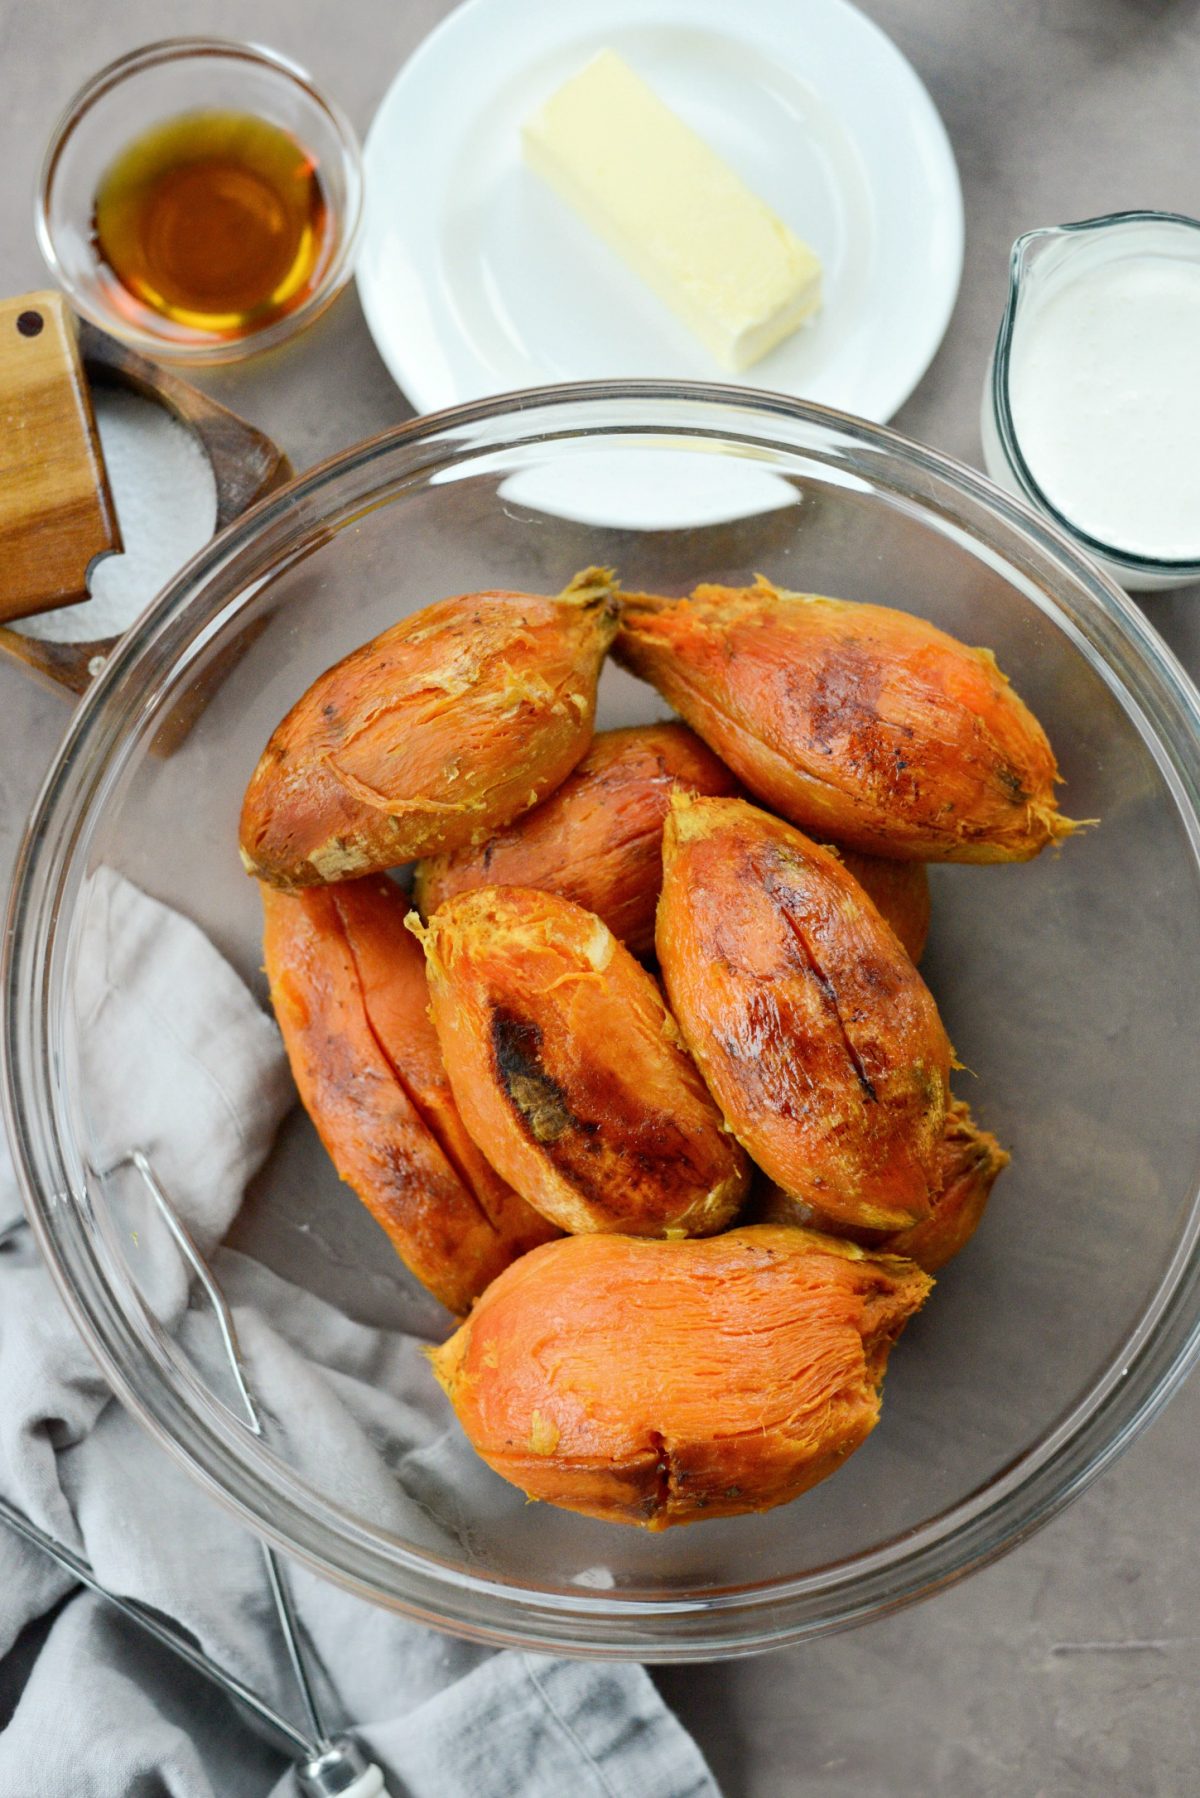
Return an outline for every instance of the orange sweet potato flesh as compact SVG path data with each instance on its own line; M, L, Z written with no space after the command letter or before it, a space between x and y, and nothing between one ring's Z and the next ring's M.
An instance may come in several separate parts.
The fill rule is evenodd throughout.
M679 1028L730 1128L768 1178L841 1224L880 1229L906 1228L929 1215L937 1188L938 1155L949 1099L951 1048L932 997L893 931L837 857L791 827L743 801L675 794L664 832L664 885L658 913L657 948L667 994Z
M413 896L426 919L447 897L486 885L519 885L553 892L597 914L635 956L653 953L655 909L661 884L661 839L670 792L677 785L691 792L733 795L739 791L737 780L687 727L674 722L598 732L585 756L554 794L481 846L469 846L418 864Z
M551 893L516 887L489 887L451 897L418 930L427 953L433 1019L456 1104L465 1126L499 1172L538 1211L569 1232L616 1231L648 1236L708 1234L729 1225L748 1189L748 1167L678 1036L657 984L596 916Z
M627 667L652 683L756 796L773 810L821 838L829 837L869 854L903 859L990 862L1026 860L1076 827L1057 812L1057 765L1042 728L1013 690L988 650L968 648L926 621L890 608L780 590L760 576L751 588L704 585L679 602L641 594L623 595L622 627L614 653Z
M272 1000L301 1098L338 1170L386 1232L407 1266L450 1310L460 1315L513 1258L553 1236L556 1232L494 1173L465 1132L454 1107L429 1018L423 956L402 922L408 906L398 890L379 878L289 896L263 885L265 959Z
M1009 1165L1010 1157L993 1135L975 1124L966 1103L956 1100L951 1103L938 1153L937 1193L931 1211L923 1221L904 1230L886 1233L861 1230L845 1231L813 1208L770 1184L756 1205L756 1216L768 1222L792 1224L848 1236L855 1241L878 1252L906 1256L930 1274L936 1273L967 1245L981 1221L997 1176Z
M277 727L248 785L239 828L242 859L249 872L286 891L358 876L483 839L552 792L583 756L592 737L597 676L616 627L616 603L609 571L589 568L556 597L497 591L465 595L430 605L359 648L321 676Z
M499 1276L460 1330L430 1358L468 1439L488 1465L531 1497L609 1521L654 1528L763 1510L788 1501L836 1470L876 1425L889 1349L933 1284L905 1259L881 1257L806 1230L762 1224L703 1240L656 1242L616 1236L570 1236L535 1251Z

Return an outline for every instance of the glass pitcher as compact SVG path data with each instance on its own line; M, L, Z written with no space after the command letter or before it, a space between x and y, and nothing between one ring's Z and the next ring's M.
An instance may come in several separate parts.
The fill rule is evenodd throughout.
M1200 559L1174 560L1135 553L1093 536L1060 511L1029 468L1014 420L1009 381L1014 349L1025 332L1035 329L1043 304L1065 285L1124 258L1165 256L1200 263L1200 221L1179 214L1151 211L1128 211L1029 232L1017 239L1012 248L1008 298L984 387L981 426L985 465L992 478L1036 507L1086 551L1119 584L1130 590L1162 589L1200 581Z

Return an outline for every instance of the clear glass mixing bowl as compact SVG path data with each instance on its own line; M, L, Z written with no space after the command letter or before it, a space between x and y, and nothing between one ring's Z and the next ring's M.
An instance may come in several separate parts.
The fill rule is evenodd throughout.
M784 399L735 389L628 382L511 395L420 420L319 467L236 522L183 572L116 652L80 710L30 825L12 899L6 990L8 1114L30 1213L70 1308L117 1391L151 1431L244 1520L331 1578L432 1624L495 1641L643 1659L717 1656L786 1642L870 1616L939 1588L1024 1537L1104 1466L1175 1387L1197 1353L1197 1189L1200 1172L1200 911L1198 695L1139 613L1054 528L965 468L885 430ZM155 1326L140 1242L121 1231L77 1059L79 915L89 873L106 863L195 919L261 994L258 898L237 863L239 796L276 719L322 668L412 607L477 585L556 590L583 564L612 563L630 585L682 591L701 578L741 581L760 569L784 585L908 607L970 642L987 644L1047 725L1066 779L1066 809L1102 824L1026 867L933 869L934 929L926 970L968 1074L961 1090L1014 1154L978 1239L952 1267L892 1358L881 1427L840 1473L796 1503L767 1514L650 1535L535 1506L481 1468L450 1426L442 1449L458 1502L424 1509L406 1537L344 1495L338 1471L270 1451L227 1411L216 1383ZM446 1321L414 1287L296 1113L248 1199L231 1240L366 1322L436 1332ZM612 668L601 689L604 723L659 716L655 695Z

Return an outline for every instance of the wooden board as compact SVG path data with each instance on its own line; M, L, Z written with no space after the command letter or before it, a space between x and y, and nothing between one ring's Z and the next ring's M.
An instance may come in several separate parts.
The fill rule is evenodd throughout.
M79 326L79 346L86 382L93 386L107 384L129 388L151 401L164 405L198 437L211 462L216 486L218 530L224 527L252 504L290 479L293 473L287 457L270 438L178 376L148 360L88 322ZM121 637L66 643L34 638L0 627L0 652L7 653L47 683L81 696ZM26 296L18 305L28 306L33 296Z
M113 502L104 470L72 316L60 294L39 292L0 302L0 621L14 619L86 599L89 567L96 558L122 547Z

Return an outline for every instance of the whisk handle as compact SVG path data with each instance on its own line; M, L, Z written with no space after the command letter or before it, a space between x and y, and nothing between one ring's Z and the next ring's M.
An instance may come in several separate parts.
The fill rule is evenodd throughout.
M372 1763L356 1781L341 1794L339 1798L387 1798L386 1789L380 1769Z
M329 1744L325 1750L297 1769L297 1782L304 1798L389 1798L381 1771L375 1764L368 1762L356 1743L346 1737Z

